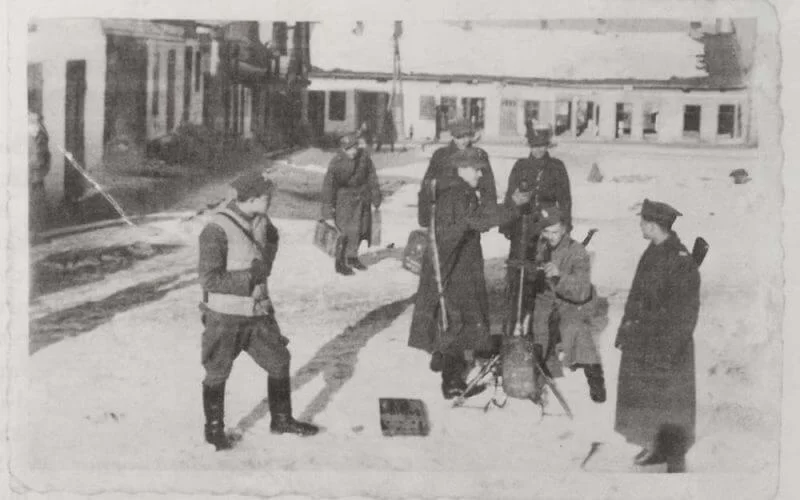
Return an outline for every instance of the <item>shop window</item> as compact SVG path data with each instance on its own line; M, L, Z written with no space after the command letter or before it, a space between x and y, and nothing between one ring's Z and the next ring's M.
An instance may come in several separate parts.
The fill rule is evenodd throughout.
M701 105L684 105L683 130L683 137L694 137L699 138L700 134L701 112Z
M328 116L330 121L344 121L346 117L346 92L340 91L330 91Z
M717 136L726 136L732 138L740 137L741 132L740 121L740 113L737 113L738 106L734 105L720 105L718 109L718 117Z
M558 136L571 129L572 111L572 99L560 99L556 101L555 130L555 135Z
M645 102L642 109L643 117L643 136L645 139L650 138L654 138L658 136L658 122L659 106L655 103Z
M627 138L631 136L632 103L616 103L616 138Z
M419 118L422 120L435 120L436 116L436 101L435 96L420 96L420 111Z

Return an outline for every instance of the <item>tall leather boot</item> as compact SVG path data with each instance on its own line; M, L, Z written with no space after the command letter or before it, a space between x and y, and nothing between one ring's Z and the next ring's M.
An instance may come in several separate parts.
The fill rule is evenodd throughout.
M224 418L224 407L225 383L212 387L203 384L203 400L204 412L206 420L205 427L205 440L209 443L215 446L217 451L231 449L233 444L225 433Z
M604 376L602 366L599 364L593 364L584 367L584 372L589 386L590 396L593 401L599 403L605 402L606 398L606 392Z
M270 429L272 434L282 434L287 433L296 434L302 436L311 436L317 434L320 429L316 426L308 423L296 421L292 416L290 379L288 377L284 378L279 378L268 376L268 399L271 416L271 422Z
M342 242L341 247L338 251L335 261L335 271L340 274L347 276L355 275L355 272L350 267L347 263L345 255L347 243L347 238L345 237Z

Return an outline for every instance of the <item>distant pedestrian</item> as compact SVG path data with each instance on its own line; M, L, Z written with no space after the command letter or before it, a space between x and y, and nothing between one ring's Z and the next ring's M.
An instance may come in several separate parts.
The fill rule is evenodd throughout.
M534 192L530 206L524 208L522 217L500 227L500 231L510 241L509 260L521 259L531 262L535 259L539 234L535 224L540 220L542 209L557 207L562 215L568 233L571 229L571 212L572 204L570 179L565 166L561 160L550 156L549 150L552 146L552 129L537 129L534 134L528 137L530 152L528 157L517 160L509 174L505 202L508 203L511 195L517 189ZM534 274L529 274L523 287L523 304L532 305L537 288L541 283L536 280ZM510 296L519 293L519 272L510 268L507 273L507 284ZM510 300L511 305L510 318L516 318L518 299Z
M268 212L274 189L274 184L259 173L241 175L231 185L236 192L236 199L214 215L199 236L199 274L204 296L200 306L205 329L202 336L202 361L206 374L203 383L203 402L205 418L205 440L220 450L231 448L232 444L224 429L224 409L225 387L235 359L244 349L268 374L268 398L271 417L270 431L277 434L290 433L306 436L318 433L317 426L296 421L292 416L290 377L290 353L287 347L289 340L281 334L267 285L278 247L279 237L277 229L270 221Z
M375 152L379 152L384 144L389 144L392 153L395 149L395 143L397 139L397 132L392 111L387 109L383 117L383 121L380 133L378 135Z
M671 227L679 212L669 205L645 199L641 211L640 227L644 238L650 241L637 267L615 343L622 353L619 374L615 429L631 443L641 446L642 450L634 460L637 465L667 463L667 472L684 472L685 456L695 440L696 404L695 369L693 334L698 319L700 278L696 263Z
M31 241L35 241L39 233L45 228L47 215L47 199L45 187L45 179L50 170L51 156L49 149L49 136L39 113L29 110L28 115L28 132L29 204L29 233Z
M343 137L340 142L340 150L330 163L323 182L322 193L322 218L339 229L344 237L344 244L340 253L335 260L335 271L344 275L354 275L353 268L366 271L367 267L357 258L361 241L371 241L372 215L372 207L378 208L382 200L382 196L376 170L364 138L353 133Z
M519 216L518 206L529 201L530 193L513 193L507 205L485 204L477 195L481 178L487 170L486 159L477 149L465 149L448 156L446 173L439 177L436 186L436 235L449 327L447 331L439 333L440 310L436 277L434 271L432 248L428 245L423 262L408 343L410 347L442 355L442 390L447 400L460 395L467 388L463 372L468 368L465 351L491 352L495 347L490 331L488 294L485 281L483 256L480 241L480 233Z

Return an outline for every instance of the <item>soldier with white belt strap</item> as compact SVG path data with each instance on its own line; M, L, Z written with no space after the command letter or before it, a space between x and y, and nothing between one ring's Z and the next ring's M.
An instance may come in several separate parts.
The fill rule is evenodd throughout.
M297 421L292 417L290 379L290 354L287 348L288 339L281 334L268 293L267 281L277 252L279 235L267 214L275 184L259 172L241 175L230 185L237 191L237 198L213 216L199 237L199 274L203 289L203 301L200 306L203 314L202 362L206 372L203 384L203 401L206 420L204 438L218 450L232 448L232 443L224 430L224 403L225 385L235 360L242 351L246 351L256 363L268 372L268 398L271 416L272 433L317 434L318 427Z

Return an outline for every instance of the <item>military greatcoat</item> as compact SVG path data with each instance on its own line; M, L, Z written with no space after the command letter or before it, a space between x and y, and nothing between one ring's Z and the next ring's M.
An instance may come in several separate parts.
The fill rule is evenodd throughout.
M629 441L642 447L652 447L659 431L668 429L679 436L685 451L695 442L696 396L693 333L698 319L700 278L697 265L675 233L671 234L662 244L651 243L640 259L627 301L623 318L615 343L622 352L619 374L615 429Z

